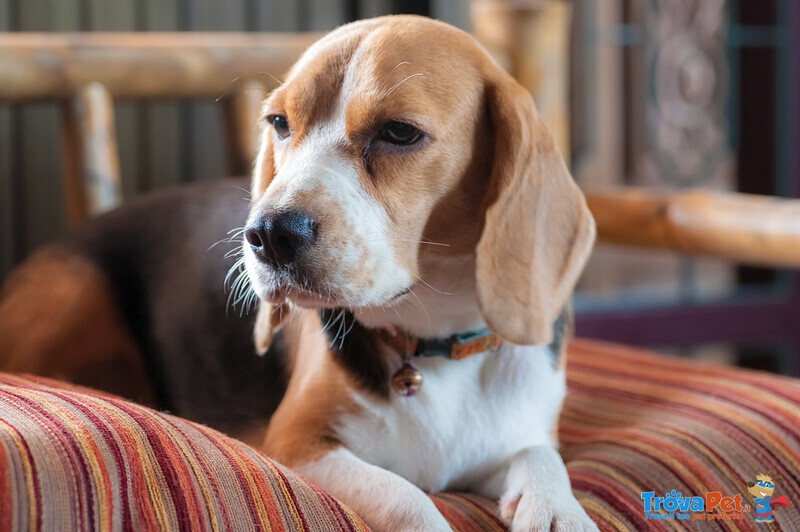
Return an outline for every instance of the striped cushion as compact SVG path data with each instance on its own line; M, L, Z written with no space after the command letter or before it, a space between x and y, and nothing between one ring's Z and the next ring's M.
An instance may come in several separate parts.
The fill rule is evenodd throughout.
M255 530L367 530L362 521L333 498L243 444L206 427L101 394L39 378L23 378L0 373L0 530Z
M783 530L800 530L800 381L762 373L653 355L634 349L585 341L572 341L568 359L568 384L570 392L562 413L560 429L563 456L567 464L576 495L602 530L639 530L679 526L681 521L645 521L641 493L653 490L658 497L674 490L686 496L702 496L715 490L730 497L742 492L746 503L753 504L747 492L747 482L754 482L757 474L771 472L777 480L774 496L785 495L794 506L774 512L774 517ZM718 529L754 529L754 515L750 512L740 521L705 521Z
M78 529L252 529L256 527L280 529L364 530L360 520L336 501L248 447L207 428L111 397L39 378L24 378L0 374L0 530L33 528ZM725 495L747 494L746 483L769 471L777 478L775 496L785 495L794 506L774 512L777 523L785 530L800 528L800 381L770 375L659 357L637 350L577 340L571 344L568 365L569 394L560 425L562 450L578 498L603 530L668 529L684 525L682 521L646 521L640 493L652 490L659 496L674 489L688 496L718 491ZM466 494L436 494L432 500L458 531L503 530L492 501ZM714 521L706 525L718 529L755 529L751 512L741 521Z
M456 532L488 532L503 531L507 529L497 514L497 502L480 496L462 493L439 493L431 496L438 509Z

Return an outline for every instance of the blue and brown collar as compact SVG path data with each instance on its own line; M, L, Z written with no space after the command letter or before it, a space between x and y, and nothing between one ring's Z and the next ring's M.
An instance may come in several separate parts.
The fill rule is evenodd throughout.
M417 356L429 357L441 356L455 360L460 360L485 351L494 351L503 345L503 340L489 328L483 328L478 330L452 335L444 338L426 339L416 337L401 331L392 333L386 330L381 330L381 338L399 353L408 357Z

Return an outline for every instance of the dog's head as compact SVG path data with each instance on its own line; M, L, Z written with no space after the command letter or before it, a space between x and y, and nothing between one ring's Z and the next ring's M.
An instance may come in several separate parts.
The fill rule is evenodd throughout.
M264 131L252 183L252 207L245 231L245 260L253 288L262 300L275 303L287 298L297 305L311 307L383 307L404 296L418 281L421 253L474 256L476 296L485 321L503 337L520 345L548 342L554 320L568 299L593 243L594 225L583 198L569 174L549 132L538 117L531 96L496 64L470 35L445 24L421 17L397 16L367 20L343 26L313 45L291 70L286 81L263 104ZM423 245L423 241L441 243L447 246Z

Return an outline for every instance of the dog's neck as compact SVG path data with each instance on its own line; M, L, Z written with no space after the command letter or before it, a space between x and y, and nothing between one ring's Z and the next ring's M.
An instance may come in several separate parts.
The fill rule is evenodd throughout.
M354 312L359 321L367 327L375 329L386 328L395 328L420 338L441 338L487 327L478 305L475 287L475 255L451 256L422 256L420 258L420 279L413 287L412 292L387 307L356 309Z

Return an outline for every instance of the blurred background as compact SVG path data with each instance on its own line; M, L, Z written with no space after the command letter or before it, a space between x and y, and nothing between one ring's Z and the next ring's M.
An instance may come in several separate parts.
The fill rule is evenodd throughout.
M792 197L800 191L798 172L798 55L800 39L800 8L795 0L573 0L570 58L569 104L572 172L585 189L630 186L672 190L690 187ZM599 245L576 295L579 335L657 348L666 353L765 369L785 374L800 375L800 281L796 273L660 252ZM414 13L438 18L472 31L469 0L0 0L0 32L123 31L326 31L351 20L391 13ZM0 279L37 246L65 232L67 225L61 178L61 129L58 104L38 103L22 106L0 105ZM179 103L117 103L115 109L124 197L170 184L222 177L227 166L219 101Z

